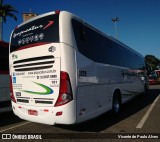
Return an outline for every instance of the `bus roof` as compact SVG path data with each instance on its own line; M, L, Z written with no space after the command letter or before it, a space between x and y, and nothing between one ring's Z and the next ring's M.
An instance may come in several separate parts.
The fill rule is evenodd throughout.
M51 12L45 13L32 18L24 22L17 26L17 28L23 25L32 21L40 18L43 17L53 14L61 14L65 13L66 15L66 13L70 15L71 15L71 17L75 18L80 22L81 22L85 25L89 27L97 32L102 35L106 37L116 43L122 46L132 52L138 55L139 56L143 57L143 55L139 53L135 50L126 45L120 41L109 35L103 32L89 24L79 17L67 11L57 11L59 12L55 11L53 11Z
M56 12L54 11L46 13L45 13L32 18L26 21L25 21L16 27L17 28L32 21L40 18L43 17L48 16L46 15L56 14Z

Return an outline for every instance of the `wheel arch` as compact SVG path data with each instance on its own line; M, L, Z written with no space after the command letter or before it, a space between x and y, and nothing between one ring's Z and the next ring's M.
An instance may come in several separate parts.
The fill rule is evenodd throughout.
M113 99L115 95L118 95L118 97L120 101L121 105L122 103L122 101L121 92L119 88L116 88L115 90L114 88L112 100L112 105L113 103Z

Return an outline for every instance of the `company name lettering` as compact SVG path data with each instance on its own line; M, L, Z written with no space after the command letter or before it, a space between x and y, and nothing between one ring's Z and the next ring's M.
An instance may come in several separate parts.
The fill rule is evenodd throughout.
M25 72L20 72L15 74L17 75L15 76L24 75L25 75Z
M29 72L27 73L31 75L32 74L37 74L35 75L42 74L51 73L55 73L57 71L55 70L49 70L45 71L41 71Z
M21 35L30 31L33 31L37 29L43 28L43 25L35 26L35 25L27 29L20 32L16 33L13 34L13 38L16 38L17 36L21 36Z

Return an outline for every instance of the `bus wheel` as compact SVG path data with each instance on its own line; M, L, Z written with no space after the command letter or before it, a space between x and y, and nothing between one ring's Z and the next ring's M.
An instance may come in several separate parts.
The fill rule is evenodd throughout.
M112 110L114 114L118 114L120 112L121 104L121 98L119 93L117 92L116 92L113 97L113 101Z

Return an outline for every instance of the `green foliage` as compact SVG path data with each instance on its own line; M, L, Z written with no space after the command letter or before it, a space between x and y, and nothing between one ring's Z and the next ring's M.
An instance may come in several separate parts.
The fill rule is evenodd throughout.
M4 4L4 6L2 2L4 1L0 0L1 1L0 4L0 17L4 20L2 21L6 22L6 17L9 16L13 18L13 19L17 21L17 17L12 13L16 12L16 13L19 11L15 10L15 8L14 7L8 4Z
M12 18L17 21L17 17L13 14L16 12L16 13L19 11L15 10L15 8L14 7L8 4L4 4L3 6L3 0L0 0L0 42L2 40L3 30L2 25L3 27L3 21L6 22L6 17L8 17L8 16Z
M145 58L145 62L150 66L152 71L157 69L157 67L160 63L160 60L154 56L152 55L146 55Z

